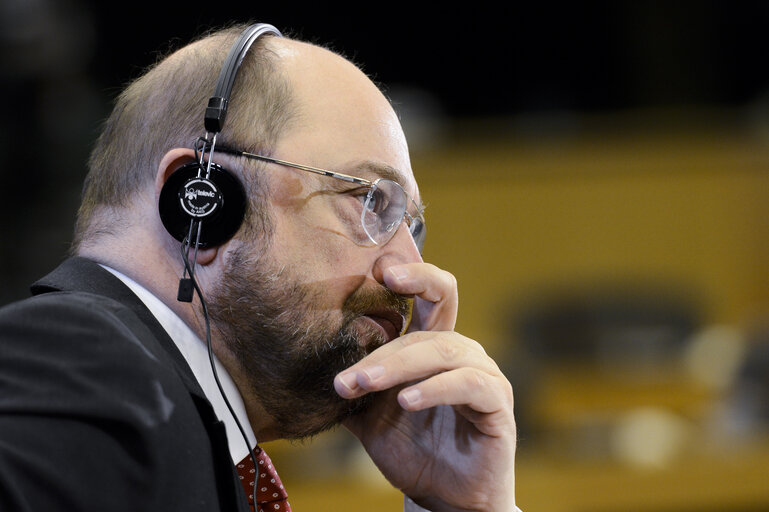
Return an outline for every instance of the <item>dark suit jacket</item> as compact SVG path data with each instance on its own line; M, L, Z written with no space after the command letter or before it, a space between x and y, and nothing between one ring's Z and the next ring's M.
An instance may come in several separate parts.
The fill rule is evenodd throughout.
M4 512L103 511L149 512L154 511L248 511L248 504L229 455L224 427L218 420L183 357L157 321L136 296L114 276L86 258L72 258L32 287L35 296L0 309L0 510Z

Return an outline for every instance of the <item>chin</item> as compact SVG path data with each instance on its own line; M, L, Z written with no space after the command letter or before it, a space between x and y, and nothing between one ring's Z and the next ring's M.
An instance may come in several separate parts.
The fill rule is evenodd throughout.
M373 402L373 396L369 394L352 400L343 399L337 395L326 400L322 404L315 401L308 401L301 413L292 415L282 420L275 418L281 438L295 440L307 439L334 428L350 417L363 413L369 409ZM283 409L282 413L288 412Z

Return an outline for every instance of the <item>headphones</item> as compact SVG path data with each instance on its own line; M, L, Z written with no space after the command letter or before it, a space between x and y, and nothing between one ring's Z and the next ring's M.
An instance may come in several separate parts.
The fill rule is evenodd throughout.
M161 190L158 205L161 220L168 233L188 248L207 248L221 245L232 237L243 222L247 203L247 196L242 184L230 171L212 161L214 155L217 134L224 128L231 92L236 76L249 49L262 36L268 34L283 37L274 26L267 24L254 24L245 29L230 50L220 73L213 96L209 99L204 118L205 136L198 138L194 145L197 161L186 164L172 173Z
M230 239L243 222L247 201L247 197L243 185L232 173L213 161L217 134L222 130L226 117L229 100L236 75L248 50L259 37L266 34L282 37L281 33L270 24L254 24L245 29L229 52L219 76L214 95L210 98L205 113L204 123L206 134L195 141L194 148L197 161L184 165L172 173L161 190L158 205L160 217L165 228L181 245L184 274L179 284L177 300L191 303L194 290L199 296L205 324L206 344L212 372L219 391L242 436L255 467L259 467L255 453L241 424L221 385L215 364L211 338L209 313L203 294L195 279L194 262L190 265L188 254L190 248L196 249L218 246ZM251 498L256 505L258 485L254 485Z

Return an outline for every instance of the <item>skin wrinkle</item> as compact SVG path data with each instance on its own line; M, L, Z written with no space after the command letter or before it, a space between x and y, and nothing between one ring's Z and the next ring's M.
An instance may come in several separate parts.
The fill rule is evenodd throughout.
M425 206L421 201L417 190L408 190L408 181L400 170L391 166L371 160L362 160L343 164L338 171L331 169L332 171L366 179L372 182L379 178L391 180L401 185L407 192L417 205L421 212L424 212ZM339 180L329 179L342 183L344 183Z
M313 185L318 185L317 189L301 197L298 196L304 189L299 182L296 187L286 187L286 198L275 203L298 212L310 207L310 201L316 197L325 198L332 202L332 208L337 211L336 219L342 219L347 229L343 231L322 222L312 227L319 231L323 231L346 239L362 247L370 247L374 245L365 234L358 233L359 213L346 218L349 214L349 207L343 203L346 195L361 190L367 190L365 187L322 176L306 176L314 181ZM372 173L380 177L401 183L405 180L401 173L390 167L369 162L365 164L368 170L358 173L368 175ZM414 204L409 204L410 215L415 215ZM424 206L417 201L417 207L423 213ZM303 173L299 170L292 170L296 173ZM296 177L297 182L301 179Z
M316 203L311 204L311 200L315 198L324 198L332 202L332 206L339 214L335 217L344 217L345 208L341 205L345 193L359 189L358 185L353 186L346 182L327 177L307 175L303 171L284 167L291 172L288 179L284 180L282 176L277 187L280 191L273 207L280 207L291 210L297 214L313 207ZM362 248L372 245L365 235L353 236L356 232L359 221L356 214L354 219L350 218L345 230L339 229L322 222L314 223L313 228L319 231L324 231L351 241ZM310 212L308 217L314 220L321 217ZM308 188L312 190L302 195ZM350 223L354 223L356 225L351 228ZM308 182L309 187L302 184ZM314 209L321 208L318 204ZM388 174L394 177L398 174ZM292 177L291 174L299 174Z

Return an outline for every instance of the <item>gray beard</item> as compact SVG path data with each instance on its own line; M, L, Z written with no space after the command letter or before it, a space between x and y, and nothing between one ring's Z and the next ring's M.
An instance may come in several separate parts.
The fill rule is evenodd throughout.
M332 320L332 314L319 306L325 303L325 287L322 282L315 286L301 285L292 279L292 273L284 267L278 270L270 268L250 246L244 245L230 253L230 259L220 284L208 296L208 308L211 321L225 345L236 357L247 380L248 389L240 392L253 394L275 422L280 438L297 439L314 435L333 427L346 418L366 410L372 399L370 394L357 399L343 399L336 392L333 385L334 377L386 342L381 333L362 322L352 325L356 320L375 307L385 305L405 315L409 307L408 300L380 285L364 287L362 283L344 302L341 322Z

